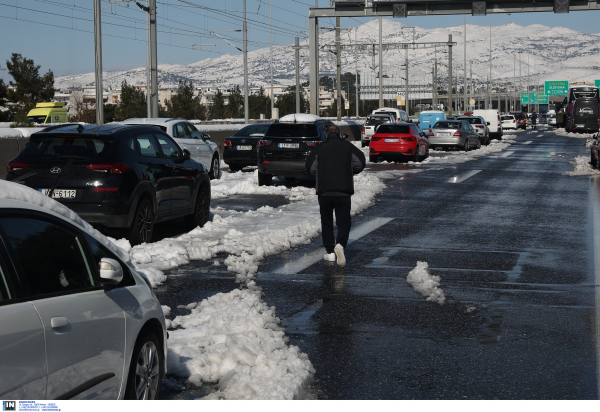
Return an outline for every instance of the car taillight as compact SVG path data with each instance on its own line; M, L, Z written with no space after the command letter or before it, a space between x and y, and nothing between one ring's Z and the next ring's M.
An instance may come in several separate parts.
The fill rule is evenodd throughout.
M515 120L513 120L512 123L515 123Z
M417 139L413 136L408 136L410 137L402 137L401 140L409 142L415 142L416 140Z
M97 187L92 190L95 192L112 192L117 191L120 189L117 187Z
M224 142L224 146L228 147L232 147L232 144L230 140L225 140Z
M365 133L365 127L362 127L362 133Z
M461 137L462 135L460 131L456 131L453 136L456 137Z
M429 137L433 137L435 136L432 130L430 128L428 134Z
M476 125L476 128L482 129L485 127L481 125Z
M322 142L318 141L307 141L305 142L307 146L314 147L317 145L318 145Z
M131 169L127 164L123 163L110 163L108 164L91 164L86 166L86 169L97 172L113 174L121 174L126 172Z
M29 167L29 164L27 163L14 161L10 161L7 166L7 172L13 172L24 169Z
M257 145L257 147L261 147L268 146L272 144L272 141L270 140L260 140Z
M371 138L372 141L379 141L382 137L382 136L378 134L374 134Z

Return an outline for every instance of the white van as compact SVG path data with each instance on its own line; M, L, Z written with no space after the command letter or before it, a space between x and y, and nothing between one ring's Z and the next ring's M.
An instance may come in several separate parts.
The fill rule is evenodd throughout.
M502 139L503 131L499 110L495 109L489 109L487 110L473 110L473 116L479 116L483 118L488 126L490 138L494 138L500 140Z
M397 109L395 108L384 107L377 109L373 110L372 115L377 115L384 114L388 113L393 115L395 119L396 122L409 122L409 118L406 112L407 111Z

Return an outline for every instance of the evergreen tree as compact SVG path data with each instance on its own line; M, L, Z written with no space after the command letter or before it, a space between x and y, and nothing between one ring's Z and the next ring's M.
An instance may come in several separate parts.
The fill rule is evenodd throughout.
M229 103L227 106L227 117L235 119L244 118L244 97L241 92L239 85L236 85L232 90L229 99Z
M147 115L147 103L145 93L141 90L133 86L129 86L124 79L121 86L121 102L115 109L115 120L124 120L130 118L145 118Z
M171 101L165 101L166 110L169 117L178 117L190 120L205 120L205 109L201 102L202 94L200 93L194 97L194 88L192 82L183 81L179 80L177 95L172 96Z
M218 88L211 105L209 111L210 119L224 119L226 114L226 108L224 100L223 93Z
M281 117L292 113L296 113L296 97L295 86L292 86L288 92L279 98L275 105L279 110L279 116ZM300 113L308 113L308 102L304 98L303 94L300 92Z
M9 101L20 104L23 112L27 112L35 107L36 103L40 102L49 101L53 98L55 93L53 72L50 70L41 77L39 73L40 65L35 65L32 59L22 58L21 54L13 53L10 60L6 61L7 68L14 81L9 81L9 85L15 88L7 91L7 97Z
M5 122L10 120L10 112L6 109L2 108L5 106L8 91L6 85L2 79L0 79L0 109L0 121Z
M265 89L261 86L257 95L249 95L248 102L249 100L249 117L252 119L260 119L260 114L264 114L266 118L270 118L270 109L271 99L265 95Z

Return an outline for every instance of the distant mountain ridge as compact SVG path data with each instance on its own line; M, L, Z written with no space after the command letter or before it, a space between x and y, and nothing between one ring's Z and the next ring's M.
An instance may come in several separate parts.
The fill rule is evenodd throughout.
M600 34L586 34L562 27L549 27L537 24L524 27L510 22L504 26L492 26L492 69L494 81L508 82L513 79L515 57L521 50L521 66L522 84L555 80L566 80L575 81L600 79L600 63ZM243 84L243 56L226 54L216 58L206 59L189 65L163 64L158 66L159 87L176 88L179 80L192 81L195 86L208 85L224 88ZM436 29L409 28L395 20L383 19L383 43L418 42L446 42L450 33L457 44L453 49L453 73L462 81L464 61L464 26ZM487 80L489 73L489 26L467 25L467 59L472 62L473 77L482 82ZM437 74L441 77L447 77L447 55L442 48L409 51L409 78L413 81L430 82L435 55L440 63ZM295 85L295 59L292 45L275 45L273 49L274 85ZM248 53L249 86L270 86L270 49L266 47ZM379 57L375 51L374 60L370 46L367 50L342 50L342 72L373 72L373 60L377 66ZM342 30L342 44L357 43L379 44L379 22L376 18L355 28ZM105 87L118 89L124 79L130 84L146 84L145 66L135 69L102 73ZM320 75L335 75L335 55L327 51L334 48L334 32L328 32L320 36ZM395 50L384 51L384 75L400 78L404 76L405 51ZM55 88L64 89L71 86L84 87L95 86L94 72L78 75L60 76L55 79ZM301 49L301 81L308 81L308 49ZM517 59L516 64L516 84L519 84L519 63ZM307 41L300 45L308 46Z

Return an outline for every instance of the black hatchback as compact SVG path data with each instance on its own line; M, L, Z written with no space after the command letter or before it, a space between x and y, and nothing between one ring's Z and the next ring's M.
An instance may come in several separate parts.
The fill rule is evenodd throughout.
M130 242L136 244L151 241L154 224L160 222L184 216L191 227L203 226L209 217L210 201L210 180L204 166L191 159L188 150L183 150L165 133L151 126L105 125L74 125L70 124L46 128L42 131L32 134L30 140L18 156L8 163L6 179L36 189L62 203L78 214L82 219L99 228L127 228Z
M247 166L256 166L257 162L257 152L258 144L269 128L271 123L263 124L248 125L237 132L232 136L224 140L223 161L228 164L231 172L236 172Z

